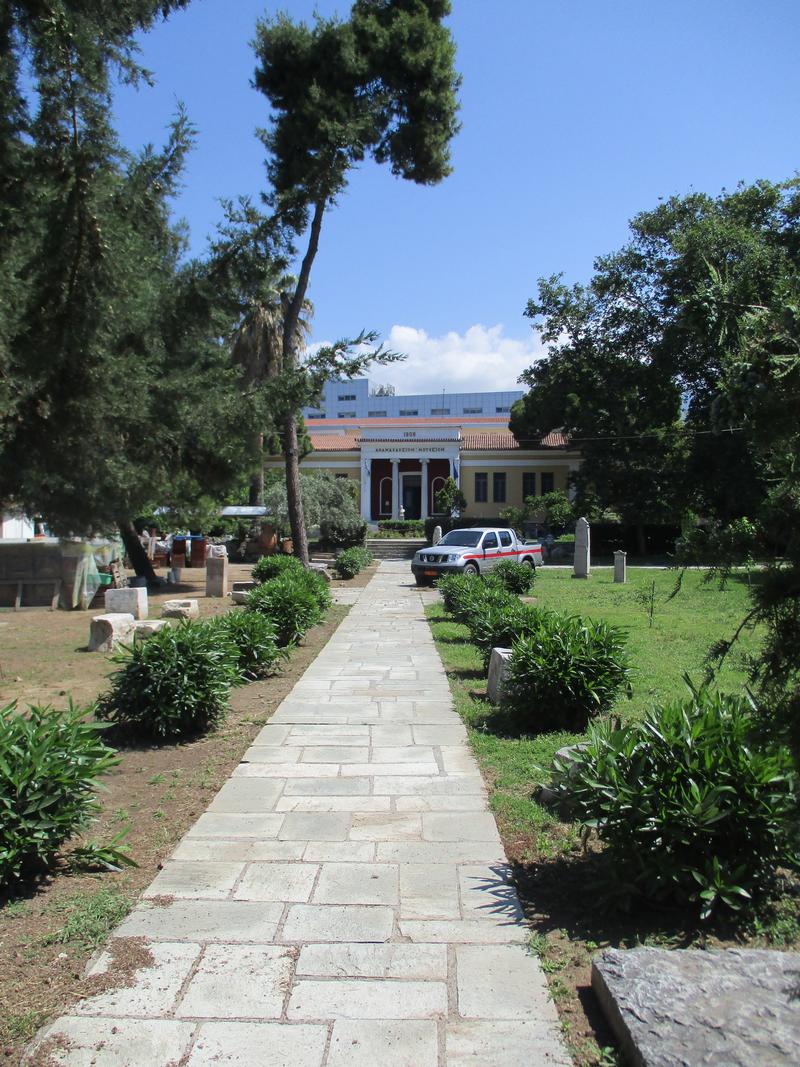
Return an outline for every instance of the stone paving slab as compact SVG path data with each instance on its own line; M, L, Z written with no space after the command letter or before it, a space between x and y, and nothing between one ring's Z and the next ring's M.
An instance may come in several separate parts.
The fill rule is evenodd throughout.
M367 588L351 591L356 605L259 735L233 774L188 832L114 938L142 938L153 961L135 972L131 984L87 998L42 1033L51 1062L83 1067L160 1067L225 1063L277 1067L532 1067L569 1064L539 962L526 951L527 931L484 785L460 721L407 564L382 563ZM99 974L110 963L108 951L94 965Z

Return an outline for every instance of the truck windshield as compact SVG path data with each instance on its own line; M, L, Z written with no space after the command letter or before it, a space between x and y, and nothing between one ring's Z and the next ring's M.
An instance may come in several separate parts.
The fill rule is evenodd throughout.
M454 530L447 533L439 543L439 545L452 546L477 547L483 532L467 529L461 530Z

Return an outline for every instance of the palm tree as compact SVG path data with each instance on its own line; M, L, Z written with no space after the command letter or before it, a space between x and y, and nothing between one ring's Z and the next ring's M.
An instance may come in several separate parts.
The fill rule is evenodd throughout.
M249 304L234 337L231 354L233 363L243 368L242 387L248 393L261 394L275 426L281 426L283 413L276 410L266 383L278 379L283 369L283 325L289 300L285 287L268 289L263 295ZM264 481L263 459L265 434L262 429L253 436L253 452L255 467L250 479L249 500L250 505L263 505ZM294 336L294 351L301 351L310 332L311 303L305 300L303 307L304 314L297 319Z

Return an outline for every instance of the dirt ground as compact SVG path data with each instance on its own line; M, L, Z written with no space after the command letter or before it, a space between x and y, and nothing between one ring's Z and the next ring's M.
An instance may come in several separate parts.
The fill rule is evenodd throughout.
M212 734L181 744L143 745L122 750L120 764L104 778L100 814L86 832L82 841L106 843L125 830L123 845L139 867L92 873L71 870L66 854L79 842L71 841L51 874L12 897L0 897L0 1059L17 1064L23 1049L40 1025L86 991L83 969L92 953L135 902L137 895L151 882L165 858L225 781L250 742L328 640L349 609L335 604L323 624L311 630L277 676L233 690L226 722ZM76 703L89 705L105 687L107 676L115 666L109 655L85 652L91 615L103 611L96 606L88 612L51 612L45 608L0 611L0 702L43 703L64 707L70 695ZM230 601L205 598L205 570L184 570L184 584L149 597L150 617L158 618L163 600L191 596L198 598L201 617L228 611ZM375 566L350 581L332 583L350 588L367 583ZM232 565L232 580L248 580L250 566Z
M105 611L101 598L87 611L52 611L44 607L23 608L17 612L10 608L0 608L0 707L17 699L21 707L28 703L61 705L71 696L75 704L88 704L105 689L107 677L115 667L110 654L90 653L86 651L91 617ZM205 569L185 568L182 573L182 584L165 586L162 591L149 590L149 617L159 619L164 601L179 598L197 598L201 618L226 612L231 606L231 600L205 597ZM333 578L331 589L360 587L367 583L376 569L374 564L347 582ZM230 582L250 580L252 567L244 564L230 564Z

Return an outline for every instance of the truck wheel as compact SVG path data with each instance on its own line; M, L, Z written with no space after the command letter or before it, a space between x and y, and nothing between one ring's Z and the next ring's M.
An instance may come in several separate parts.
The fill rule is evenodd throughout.
M521 561L523 565L528 567L533 570L535 570L535 563L531 557L526 557Z
M427 586L433 583L431 581L418 576L415 576L416 585L420 587Z
M463 572L465 576L472 577L477 577L479 574L479 570L477 566L473 563L469 563L464 566Z

